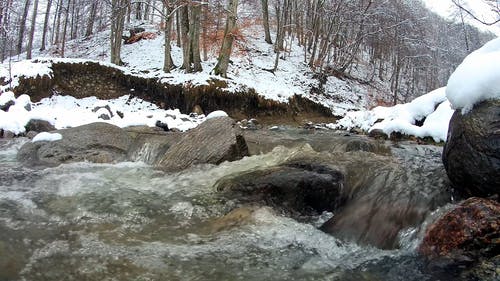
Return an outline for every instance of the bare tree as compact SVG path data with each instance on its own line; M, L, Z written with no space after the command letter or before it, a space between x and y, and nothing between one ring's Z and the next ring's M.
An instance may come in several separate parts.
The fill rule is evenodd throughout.
M35 32L36 20L38 5L38 0L34 0L33 11L32 15L31 26L29 35L29 39L27 47L27 59L31 59L32 57L32 53L33 41Z
M111 35L110 39L111 47L111 63L118 65L123 65L121 58L121 51L122 41L121 43L124 27L124 23L127 9L129 4L129 0L111 0Z
M262 15L264 31L265 35L265 42L272 44L272 41L270 33L269 20L269 15L268 0L261 0Z
M19 55L22 51L23 44L27 18L28 16L29 9L31 2L30 0L25 0L25 2L22 16L20 21L19 28L18 39L16 47L16 51Z
M237 27L236 23L237 17L238 0L228 0L227 9L227 17L225 31L221 49L219 54L218 61L213 71L215 75L219 75L223 77L227 77L227 72L233 44L234 39L234 35Z
M46 46L46 39L48 28L50 16L50 12L53 0L48 0L47 2L47 6L46 8L44 21L42 38L41 43L40 51L41 51L45 50Z

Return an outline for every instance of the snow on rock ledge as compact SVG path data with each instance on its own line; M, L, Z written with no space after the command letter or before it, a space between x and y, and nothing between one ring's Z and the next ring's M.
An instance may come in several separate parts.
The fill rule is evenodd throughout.
M451 103L454 109L462 109L462 114L466 113L472 109L474 105L482 101L490 99L500 98L500 38L496 38L485 44L484 46L468 55L449 78L446 90L446 96Z
M445 88L440 88L425 95L419 97L409 103L396 105L392 107L386 107L380 106L368 111L347 112L346 116L335 124L330 124L329 127L336 129L351 129L357 127L366 131L371 131L377 129L381 130L388 135L394 132L399 132L408 135L412 135L418 137L432 137L436 142L445 141L447 136L448 126L449 121L453 113L450 104L446 99L445 92ZM421 127L415 124L424 119L425 119Z

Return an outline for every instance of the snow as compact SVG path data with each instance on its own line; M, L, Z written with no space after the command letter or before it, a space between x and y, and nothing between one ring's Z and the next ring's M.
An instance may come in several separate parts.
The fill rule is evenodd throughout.
M392 107L384 107L380 106L368 111L358 111L346 113L346 116L335 124L330 124L328 127L335 129L350 129L357 127L367 131L378 129L389 135L394 132L399 132L408 135L412 135L418 137L432 137L436 142L445 141L447 135L449 120L454 112L446 98L445 94L446 88L442 87L418 98L409 103L396 105ZM415 125L417 121L426 118L422 126Z
M164 110L151 103L126 95L116 99L106 100L101 100L95 97L91 97L80 99L69 96L55 95L49 98L42 99L39 103L31 103L28 95L22 95L15 100L15 104L9 108L7 112L0 110L0 129L10 131L16 134L24 133L26 124L32 119L36 119L48 121L58 129L78 126L88 124L94 122L106 122L121 127L125 127L139 125L154 127L157 121L167 124L170 129L176 129L181 131L185 131L195 127L205 120L205 116L201 116L191 117L185 114L181 114L178 109L172 110ZM109 116L109 120L100 119L99 116L104 113ZM109 106L110 111L104 108L104 106ZM118 113L123 114L123 119Z
M54 133L42 132L38 134L32 139L32 142L49 141L55 141L60 140L62 139L62 135L58 133Z
M7 92L3 92L5 93L0 94L0 106L2 106L6 104L10 101L15 101L15 96L13 92L9 91Z
M225 112L220 110L216 111L214 111L207 115L206 118L207 120L210 119L218 117L226 117L229 115Z
M485 44L484 46L468 55L449 78L447 86L446 95L454 109L462 109L462 114L466 113L473 108L474 104L490 99L500 98L500 38L496 38Z

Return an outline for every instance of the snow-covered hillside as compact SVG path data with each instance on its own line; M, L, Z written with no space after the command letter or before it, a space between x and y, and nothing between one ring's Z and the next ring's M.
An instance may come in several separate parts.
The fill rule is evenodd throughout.
M458 22L461 20L460 16L460 12L456 5L450 0L424 0L424 2L429 9L446 19ZM492 11L492 7L483 1L477 0L465 0L458 3L462 3L463 7L468 9L481 20L485 22L493 22L498 19L499 15L494 11ZM471 18L467 13L463 12L464 20L468 23L482 30L488 31L500 36L500 24L492 25L485 25ZM496 4L498 6L498 0Z

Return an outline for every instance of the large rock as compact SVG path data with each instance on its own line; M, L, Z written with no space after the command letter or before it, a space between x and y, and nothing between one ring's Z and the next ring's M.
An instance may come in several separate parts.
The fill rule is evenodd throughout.
M494 201L482 198L472 197L460 203L458 207L448 212L429 227L419 248L419 252L429 257L449 256L461 256L465 255L472 259L489 254L500 254L500 204Z
M57 141L51 141L29 142L22 146L18 153L18 160L27 165L34 166L55 166L64 163L86 161L98 163L112 163L127 160L127 155L132 142L131 137L125 131L118 127L107 123L94 123L86 125L55 131L61 134L63 138Z
M25 126L26 132L34 131L35 132L49 132L57 129L50 123L48 121L35 119L31 119Z
M419 247L419 252L429 259L429 268L444 268L442 270L455 272L457 276L461 276L465 280L499 280L500 276L500 203L491 200L474 197L466 200L434 222L427 230L422 243Z
M500 193L500 100L493 100L483 102L477 105L468 113L463 116L458 109L453 115L450 121L447 141L443 153L443 160L448 176L456 189L468 196L473 196L486 197L491 195Z
M218 117L207 120L194 129L187 132L179 142L173 145L157 163L158 168L167 171L177 171L182 170L196 164L219 164L225 161L234 161L248 155L248 149L244 138L236 128L234 120L228 117Z
M303 162L294 162L269 169L250 172L239 175L235 177L223 178L217 182L216 187L218 191L223 191L227 197L235 198L243 203L253 203L260 202L272 206L292 215L307 215L315 213L320 213L324 211L334 211L340 204L342 199L341 193L345 183L343 172L331 168L325 165Z

